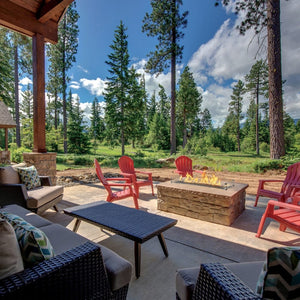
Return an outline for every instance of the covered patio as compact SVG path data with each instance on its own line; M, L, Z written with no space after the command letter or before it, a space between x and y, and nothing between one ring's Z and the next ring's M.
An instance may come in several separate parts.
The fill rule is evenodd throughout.
M279 223L267 221L264 233L260 239L255 237L260 219L265 209L268 199L263 197L258 207L254 208L255 195L246 195L246 209L236 221L230 226L221 225L194 219L175 214L164 212L157 209L156 186L154 197L147 186L141 189L139 204L141 210L173 218L178 220L177 225L164 232L169 253L169 257L165 257L161 249L158 239L151 239L142 245L141 272L140 278L136 279L133 272L127 299L131 300L168 299L175 299L176 288L175 283L176 270L180 268L198 267L201 263L216 262L225 263L238 262L261 261L266 260L266 251L272 247L295 246L300 246L300 235L290 230L283 232L279 231ZM82 222L77 233L99 244L107 247L134 264L133 243L129 240L105 230L101 231L97 226ZM57 206L62 209L76 205L80 205L97 201L105 200L107 195L105 190L99 182L91 184L79 184L71 186L65 188L63 201ZM72 230L75 221L71 217L49 210L42 216ZM132 199L118 201L118 205L133 207Z

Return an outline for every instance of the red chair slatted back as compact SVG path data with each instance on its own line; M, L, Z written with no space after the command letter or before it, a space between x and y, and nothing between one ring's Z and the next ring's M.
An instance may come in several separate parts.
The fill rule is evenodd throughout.
M300 162L298 163L296 163L288 167L287 172L287 174L281 189L281 192L284 193L290 194L291 191L289 191L290 186L293 185L300 185Z
M111 197L112 193L111 189L107 181L102 172L100 165L97 160L98 159L94 159L94 163L96 171L96 173L98 177L98 178L101 182Z
M179 156L175 161L175 163L177 170L183 172L182 175L184 177L188 174L192 176L193 176L192 161L189 157L185 156Z
M134 163L132 159L130 157L126 156L122 156L118 161L119 166L122 173L126 173L135 175Z

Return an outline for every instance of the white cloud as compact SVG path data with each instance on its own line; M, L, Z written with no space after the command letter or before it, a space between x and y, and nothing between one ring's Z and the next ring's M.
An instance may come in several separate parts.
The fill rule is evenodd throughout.
M70 84L70 88L75 89L76 89L76 90L80 88L80 83L76 81L71 81Z
M188 64L194 75L195 80L199 86L209 86L204 88L203 97L204 99L202 108L208 108L216 125L221 125L224 121L228 113L228 104L232 90L232 85L226 88L221 87L225 80L232 80L236 81L243 78L249 71L254 62L258 47L257 39L253 37L253 32L247 31L245 35L241 36L235 28L240 22L241 18L239 16L233 25L228 18L222 25L211 40L205 44L201 45L191 58ZM283 79L287 81L284 86L284 102L288 113L294 118L300 118L300 38L299 34L300 30L300 24L298 16L300 9L300 1L293 0L289 1L281 1L281 8L282 65ZM249 103L245 100L244 111Z
M216 127L222 126L223 123L225 119L228 114L228 105L232 91L232 89L230 88L226 88L216 84L211 84L206 90L202 92L203 99L202 106L202 110L206 108L209 110L212 116L213 122L213 126Z
M106 81L98 77L98 78L94 80L95 79L90 80L85 78L80 79L80 82L84 88L91 92L92 95L101 96L102 96L106 85Z
M146 72L144 68L147 61L143 59L138 62L134 64L133 65L137 72L138 73L142 75L144 74L146 90L147 92L150 96L151 97L154 92L158 92L159 88L159 84L163 86L167 95L170 96L171 92L171 74L170 72L166 73L163 73L157 76L158 75L152 75ZM182 65L178 65L177 64L176 69L177 75L176 73L177 82L180 75L180 73L184 66Z
M27 77L23 78L19 81L20 86L21 85L27 86L28 84L32 85L32 83L33 83L31 79Z
M223 24L212 39L205 44L200 46L198 50L193 55L188 64L191 70L194 74L195 81L199 84L206 84L209 78L212 78L221 84L224 80L231 79L236 80L248 72L254 62L254 57L256 53L256 45L254 42L249 45L252 35L251 31L247 32L245 36L241 36L235 28L236 24L232 24L228 18Z
M88 74L89 73L87 69L83 68L81 65L77 65L77 68L84 72L84 73Z

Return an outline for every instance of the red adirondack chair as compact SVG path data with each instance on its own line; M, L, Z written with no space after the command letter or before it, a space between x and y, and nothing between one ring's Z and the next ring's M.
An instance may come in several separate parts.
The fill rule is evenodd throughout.
M118 200L124 199L128 197L133 197L134 203L136 209L139 209L139 207L136 193L135 192L132 187L131 180L127 178L105 178L103 174L100 166L97 160L95 158L94 161L97 175L99 179L105 188L108 193L108 195L106 201L111 202ZM120 191L114 192L111 189L111 187L123 187L124 189ZM115 181L125 181L125 183L115 183ZM109 181L113 181L113 183L109 183Z
M286 202L288 198L292 197L296 191L298 186L300 185L300 162L292 165L288 167L286 177L284 180L274 180L270 179L264 180L259 180L258 190L257 191L256 200L254 206L257 206L257 203L260 196L268 197L270 198L274 198L281 202ZM264 185L266 184L264 183L269 183L272 182L283 182L280 192L273 191L265 189Z
M137 196L138 199L139 195L139 188L142 186L146 186L150 185L152 189L152 195L154 196L153 184L152 177L152 173L140 171L135 170L133 161L130 157L126 156L122 156L118 161L119 166L122 173L120 174L123 176L130 179L132 183L135 188L135 192ZM138 180L136 175L137 173L146 175L149 177L145 180Z
M202 174L203 172L199 170L194 170L192 167L192 161L189 157L185 156L179 156L175 161L175 163L177 170L174 171L179 174L183 177L186 177L187 173L188 174L193 177L193 172L200 173Z
M292 204L280 202L274 200L270 200L260 222L256 236L256 237L260 237L261 235L266 218L271 218L274 220L278 221L280 224L279 230L284 231L289 228L295 231L300 232L300 207L298 204L300 200L300 195L295 195L293 198L293 202ZM277 209L274 208L277 207Z

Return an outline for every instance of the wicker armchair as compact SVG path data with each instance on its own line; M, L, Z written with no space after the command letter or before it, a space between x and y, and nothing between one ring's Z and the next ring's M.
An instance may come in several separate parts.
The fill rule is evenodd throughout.
M196 268L182 269L177 271L176 282L176 299L181 300L186 300L190 299L195 300L203 299L208 300L224 300L229 299L233 300L254 299L262 299L253 291L253 287L257 281L264 262L250 262L248 263L235 263L224 265L217 263L213 263L201 264L200 268ZM249 281L247 283L245 279Z
M12 204L16 204L23 207L28 209L38 214L41 214L48 209L52 207L57 211L58 211L56 204L62 200L63 196L63 187L59 186L53 185L49 176L39 176L41 182L41 186L27 191L25 185L21 183L18 173L15 169L10 166L5 167L0 167L0 207Z
M61 254L23 271L0 280L0 299L56 299L126 299L128 288L128 284L115 291L111 291L101 252L101 248L90 242L86 243Z

